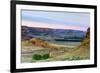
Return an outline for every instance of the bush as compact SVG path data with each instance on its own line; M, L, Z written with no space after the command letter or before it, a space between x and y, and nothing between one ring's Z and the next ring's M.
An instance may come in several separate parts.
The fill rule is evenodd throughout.
M38 54L34 54L32 57L33 60L44 60L49 58L49 54L40 55Z
M48 59L49 58L49 54L44 54L42 57L42 59Z
M36 54L32 56L32 59L35 60L41 60L42 58L42 56L38 54Z

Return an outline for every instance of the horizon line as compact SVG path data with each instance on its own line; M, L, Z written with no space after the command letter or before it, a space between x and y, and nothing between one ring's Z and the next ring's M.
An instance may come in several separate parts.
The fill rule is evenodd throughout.
M67 30L74 30L81 31L86 32L88 30L85 31L85 30L73 29L68 29L60 28L56 28L44 27L38 27L25 25L20 25L23 26L33 28L38 28L47 29L45 28L50 29L56 29Z

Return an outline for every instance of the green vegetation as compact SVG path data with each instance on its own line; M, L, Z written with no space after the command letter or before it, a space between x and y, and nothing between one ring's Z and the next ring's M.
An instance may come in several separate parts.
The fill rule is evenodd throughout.
M32 60L44 60L49 58L49 54L39 55L41 54L35 54L32 56Z
M48 59L49 58L49 54L44 54L42 57L42 59Z
M32 59L35 60L41 60L42 59L41 55L37 54L36 54L32 56Z

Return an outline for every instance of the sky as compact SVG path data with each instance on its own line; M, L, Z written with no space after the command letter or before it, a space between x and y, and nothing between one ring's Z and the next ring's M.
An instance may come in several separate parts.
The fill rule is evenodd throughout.
M22 10L21 12L22 24L23 26L36 27L46 28L61 29L70 29L79 30L86 31L90 24L90 15L89 13L77 12L69 12L65 11L67 12L63 11L64 12L58 11L43 11L29 10Z

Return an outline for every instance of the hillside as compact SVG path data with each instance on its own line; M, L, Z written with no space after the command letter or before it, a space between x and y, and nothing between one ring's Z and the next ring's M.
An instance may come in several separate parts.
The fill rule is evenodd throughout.
M83 41L80 46L78 46L77 50L73 53L78 53L76 54L84 57L88 57L89 59L90 53L90 28L88 28L86 35Z
M89 59L90 57L90 28L88 28L86 35L82 43L80 43L82 44L76 47L72 49L74 50L71 50L67 52L66 52L62 55L58 56L52 54L55 54L51 52L52 56L52 59L60 60L61 59L69 58L78 57L80 59Z
M66 29L67 30L63 29L58 29L44 28L33 27L21 26L21 34L22 40L25 40L33 38L39 38L43 40L49 41L56 40L62 40L75 39L79 39L79 40L83 38L85 36L85 32L83 31L76 30Z
M85 32L77 30L70 30L58 29L44 28L40 28L32 27L22 26L21 36L22 38L21 42L22 50L22 61L25 62L33 62L32 57L32 55L39 54L39 55L48 54L49 56L50 57L46 60L44 61L55 61L60 60L58 61L63 60L73 60L73 56L74 58L74 60L79 59L89 59L90 55L90 29L87 30L87 32ZM36 62L39 62L35 60L33 60ZM80 41L77 41L78 40Z

